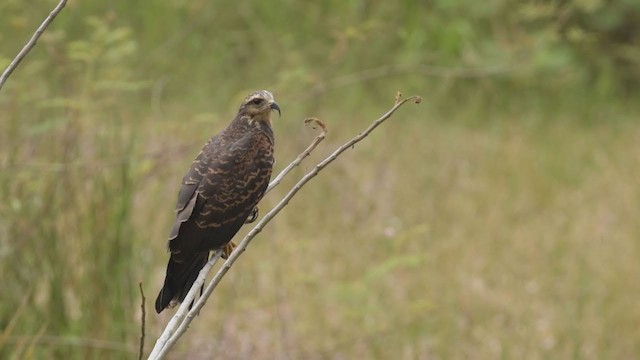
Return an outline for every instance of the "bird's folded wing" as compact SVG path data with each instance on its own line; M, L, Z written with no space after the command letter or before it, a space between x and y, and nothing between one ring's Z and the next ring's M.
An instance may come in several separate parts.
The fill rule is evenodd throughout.
M184 184L180 192L176 212L176 218L173 224L169 240L170 241L178 237L180 226L190 218L196 205L198 198L198 194L196 190L199 184L195 183L196 184Z

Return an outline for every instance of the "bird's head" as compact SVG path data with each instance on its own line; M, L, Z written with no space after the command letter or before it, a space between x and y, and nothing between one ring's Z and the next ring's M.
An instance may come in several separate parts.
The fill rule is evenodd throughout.
M281 111L280 108L275 101L272 93L266 90L260 90L252 93L247 96L242 103L239 110L240 116L248 116L251 121L263 121L270 124L271 120L271 112L276 109L280 115Z

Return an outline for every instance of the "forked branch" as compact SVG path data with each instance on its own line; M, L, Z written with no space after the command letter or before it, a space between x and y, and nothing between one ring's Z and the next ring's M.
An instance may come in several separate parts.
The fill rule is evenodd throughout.
M299 180L274 208L265 215L243 239L211 280L201 296L189 311L189 305L204 282L209 271L220 257L221 251L216 251L214 255L200 272L198 277L176 313L165 328L148 359L163 359L172 347L187 330L190 323L203 307L215 288L254 238L289 202L300 190L307 183L345 151L350 148L370 134L377 127L393 115L397 109L409 101L420 103L421 99L418 95L403 99L399 92L396 97L395 105L363 131L353 138L338 148L331 154L319 163ZM269 189L275 187L288 172L305 158L326 135L326 127L321 125L322 132L307 149L278 175L270 185Z
M293 161L274 178L270 183L265 193L266 194L276 186L279 185L282 180L290 171L301 163L316 147L319 143L325 139L327 131L327 128L325 124L317 118L313 117L305 119L305 125L310 126L314 129L318 126L321 130L321 132L303 152Z

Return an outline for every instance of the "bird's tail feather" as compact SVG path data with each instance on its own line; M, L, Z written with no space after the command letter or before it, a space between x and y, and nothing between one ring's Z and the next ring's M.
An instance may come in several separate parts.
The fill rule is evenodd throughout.
M155 304L156 313L159 313L169 306L173 299L181 303L195 281L200 271L204 266L208 260L208 252L196 253L188 258L178 262L172 253L168 263L164 285L157 297Z

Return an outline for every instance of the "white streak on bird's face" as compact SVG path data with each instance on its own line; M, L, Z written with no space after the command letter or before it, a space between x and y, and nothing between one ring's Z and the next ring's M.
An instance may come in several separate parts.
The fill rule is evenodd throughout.
M249 123L255 123L255 121L264 121L271 125L271 110L277 109L280 113L280 107L276 104L272 93L266 90L259 90L248 95L244 100L238 112L243 115L249 116Z

